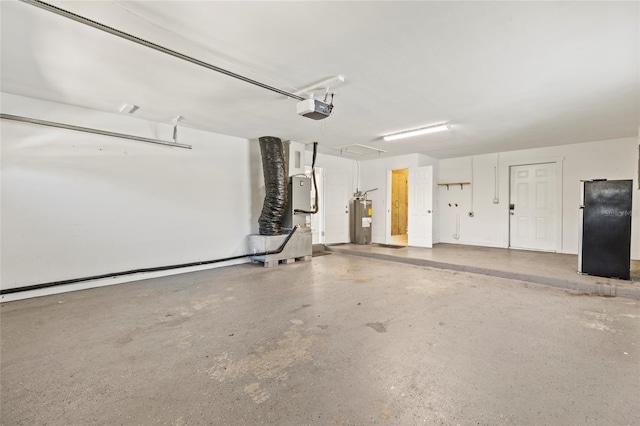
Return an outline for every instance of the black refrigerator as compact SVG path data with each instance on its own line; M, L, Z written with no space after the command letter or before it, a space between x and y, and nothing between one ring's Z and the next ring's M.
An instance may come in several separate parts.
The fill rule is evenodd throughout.
M630 280L630 258L631 236L632 202L633 180L593 180L581 182L581 195L580 216L581 222L578 272L590 275Z

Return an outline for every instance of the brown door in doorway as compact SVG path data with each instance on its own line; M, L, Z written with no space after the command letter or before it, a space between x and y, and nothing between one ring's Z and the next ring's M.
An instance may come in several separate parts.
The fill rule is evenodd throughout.
M407 234L408 212L408 169L392 170L391 223L391 235L393 236Z

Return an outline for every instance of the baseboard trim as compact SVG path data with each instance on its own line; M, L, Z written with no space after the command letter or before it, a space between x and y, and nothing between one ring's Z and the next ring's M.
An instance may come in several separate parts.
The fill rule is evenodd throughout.
M102 287L139 281L149 279L194 272L222 267L236 265L250 262L250 258L227 261L215 264L203 265L187 267L161 271L140 273L86 281L75 283L59 285L15 292L0 295L0 303L8 302L31 298L51 295Z

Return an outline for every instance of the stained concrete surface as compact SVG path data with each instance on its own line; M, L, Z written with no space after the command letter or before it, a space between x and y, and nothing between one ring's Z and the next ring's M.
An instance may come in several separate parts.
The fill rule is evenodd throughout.
M1 305L1 422L6 425L73 424L357 425L370 424L409 425L632 425L640 423L640 308L637 300L590 296L523 282L335 254L271 269L248 264L13 302Z
M430 248L406 247L392 247L376 244L366 245L342 244L326 247L330 251L373 258L381 260L390 260L430 267L476 273L504 278L522 280L564 288L610 296L620 296L640 299L640 261L632 259L630 269L630 280L625 280L578 274L578 256L569 254L462 245L439 243Z

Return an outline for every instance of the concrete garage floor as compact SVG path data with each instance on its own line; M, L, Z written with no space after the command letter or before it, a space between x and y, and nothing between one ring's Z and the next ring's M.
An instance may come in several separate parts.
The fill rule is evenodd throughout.
M7 303L1 305L1 420L5 425L70 424L360 425L365 424L414 425L632 425L640 422L640 309L638 300L591 296L524 282L337 254L269 269L248 264Z
M610 296L621 296L640 299L640 261L631 260L630 281L578 274L578 256L567 254L461 245L438 243L432 249L411 247L392 247L376 244L368 245L340 244L327 247L330 251L368 257L383 260L390 260L424 266L475 273L512 279L516 279L563 288Z

